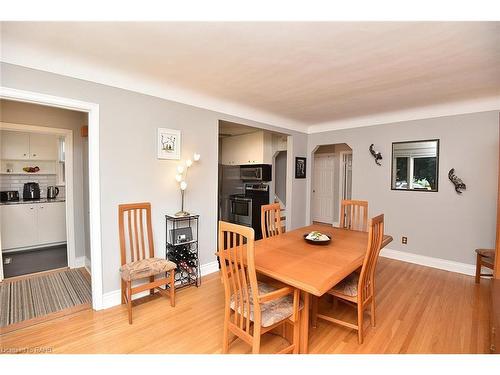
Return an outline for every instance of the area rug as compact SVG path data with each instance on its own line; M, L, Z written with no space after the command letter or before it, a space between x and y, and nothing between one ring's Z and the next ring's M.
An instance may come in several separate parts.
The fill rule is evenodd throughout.
M62 311L77 311L79 306L90 306L91 300L91 287L90 280L84 269L72 269L45 274L12 281L5 281L0 284L0 333L10 331L9 327L18 326L19 323L32 321L36 323L45 316L52 316Z

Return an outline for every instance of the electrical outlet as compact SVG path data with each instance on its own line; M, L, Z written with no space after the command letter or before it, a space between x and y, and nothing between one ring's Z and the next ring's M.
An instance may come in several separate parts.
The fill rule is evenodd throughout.
M402 244L405 244L406 246L407 242L407 237L403 236L401 240Z

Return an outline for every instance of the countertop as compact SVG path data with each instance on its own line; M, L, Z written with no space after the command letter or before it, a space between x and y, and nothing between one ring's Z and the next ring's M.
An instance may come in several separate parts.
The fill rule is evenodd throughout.
M8 205L27 204L33 204L48 203L65 202L65 198L57 198L53 199L41 198L42 199L32 200L25 200L21 199L18 201L16 201L0 202L0 205Z

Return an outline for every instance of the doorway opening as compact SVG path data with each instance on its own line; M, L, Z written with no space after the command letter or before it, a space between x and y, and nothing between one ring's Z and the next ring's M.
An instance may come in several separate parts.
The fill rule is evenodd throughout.
M0 248L0 277L2 293L2 306L8 306L0 316L0 330L4 332L28 326L50 318L92 307L91 263L89 229L89 215L88 166L82 127L88 126L88 113L13 100L1 99L0 138L1 145L0 166L0 188L2 195L0 206L1 241ZM13 301L27 301L28 305L19 303L12 305Z
M340 202L345 199L351 199L352 191L352 148L348 145L344 143L339 144L321 145L313 152L313 159L311 216L313 222L330 224L337 227L339 223Z
M287 196L290 190L290 181L287 177L287 170L290 164L288 156L288 135L232 122L219 120L219 153L218 157L219 165L218 192L218 219L229 222L252 227L255 232L255 239L262 239L261 228L261 206L271 203L280 203L283 221L286 227L287 205Z

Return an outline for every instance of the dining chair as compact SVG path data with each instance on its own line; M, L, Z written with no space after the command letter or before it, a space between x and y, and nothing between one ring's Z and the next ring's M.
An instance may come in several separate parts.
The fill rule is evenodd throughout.
M367 231L368 205L368 201L354 200L341 200L340 221L340 228L361 231Z
M325 315L317 313L317 305L313 307L313 326L317 318L325 320L351 328L358 331L358 340L359 344L363 344L363 330L364 312L367 307L371 305L371 312L370 314L372 327L375 327L375 270L380 249L384 233L384 215L382 214L370 220L368 232L368 244L362 267L360 273L354 272L348 276L327 292L335 298L338 298L357 308L357 325ZM313 303L317 303L317 300Z
M284 233L281 215L281 207L279 203L272 203L274 204L261 205L261 224L262 236L264 239L270 237L278 235Z
M475 283L480 283L480 277L483 276L492 277L494 274L482 274L481 269L483 266L492 270L494 270L495 260L495 249L476 249L476 264Z
M220 260L225 297L223 339L222 353L227 353L230 345L235 339L239 338L251 346L254 354L260 353L261 335L275 328L290 323L293 327L293 336L292 343L277 354L298 353L299 349L299 312L301 307L299 290L288 286L280 288L258 281L256 274L254 254L254 230L251 228L225 222L219 220L219 250L217 254ZM234 335L233 339L228 338L230 334Z
M121 265L120 269L121 281L121 300L122 304L127 304L128 312L129 324L132 324L132 295L149 289L152 296L156 289L162 294L169 297L171 306L175 307L175 283L174 279L176 264L165 259L157 258L154 255L154 246L151 219L151 207L150 203L135 203L133 204L121 204L118 209L119 219L119 232L121 255ZM132 288L132 283L137 280L146 278L149 278L149 282ZM165 277L155 278L155 276L161 276L165 273ZM163 289L161 286L168 287L169 292L167 294L167 288Z

